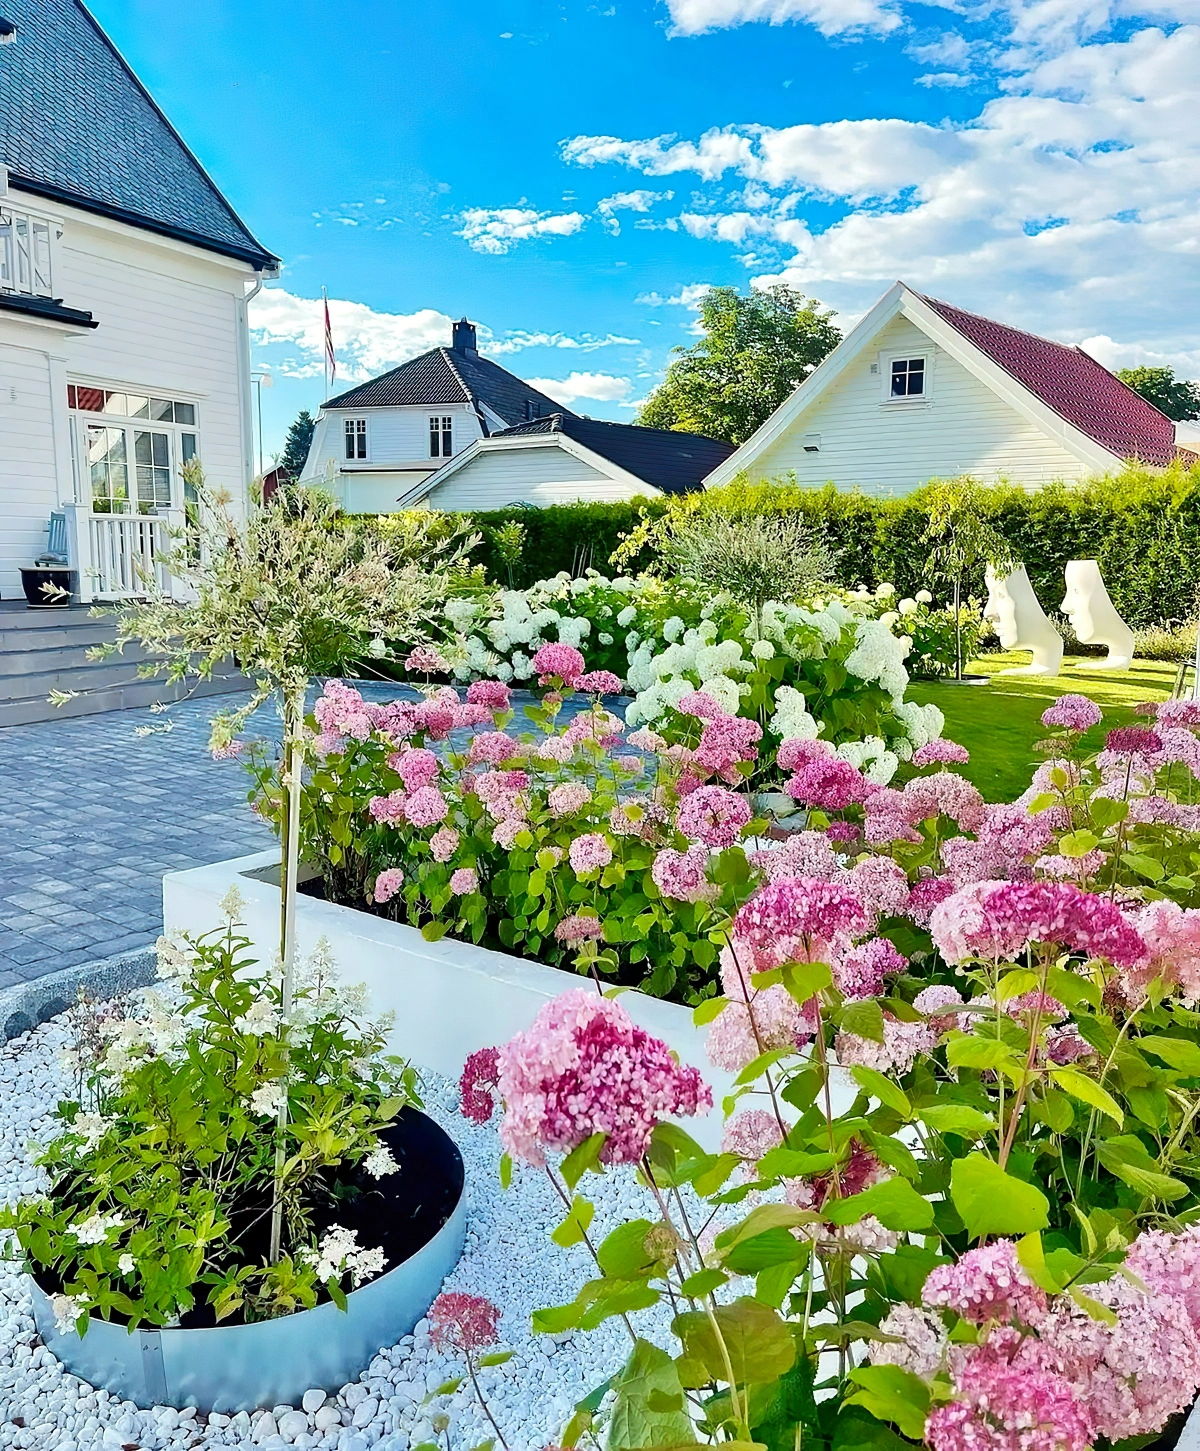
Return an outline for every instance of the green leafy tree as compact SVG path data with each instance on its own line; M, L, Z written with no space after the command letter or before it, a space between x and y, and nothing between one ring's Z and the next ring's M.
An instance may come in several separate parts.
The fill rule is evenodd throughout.
M288 477L293 480L299 479L308 456L314 434L316 421L307 409L302 409L290 426L286 436L284 449L278 460L279 466Z
M1141 367L1118 370L1116 376L1168 417L1178 421L1200 418L1200 383L1177 379L1171 367Z
M928 493L929 522L923 539L930 547L930 561L937 574L951 585L955 635L955 680L962 680L963 652L962 586L964 579L989 563L1002 573L1011 570L1017 563L1009 543L991 522L984 510L981 492L977 484L968 477L934 482Z
M693 432L738 445L751 435L841 340L841 331L832 323L833 313L789 286L778 284L743 295L731 287L711 288L700 303L701 339L689 349L680 349L663 382L650 394L637 419L644 426Z

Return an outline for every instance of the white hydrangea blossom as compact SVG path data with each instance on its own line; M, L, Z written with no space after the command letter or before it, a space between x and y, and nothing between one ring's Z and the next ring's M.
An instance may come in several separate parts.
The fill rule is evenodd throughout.
M70 1296L58 1294L50 1298L51 1309L55 1319L56 1329L61 1336L76 1331L76 1323L80 1315L86 1312L89 1301L86 1296Z
M287 1100L287 1087L280 1079L265 1084L253 1091L245 1101L247 1106L252 1113L259 1116L275 1115Z
M685 623L680 616L671 616L664 623L662 627L662 634L667 641L672 643L678 640L685 630Z
M133 1256L128 1253L123 1253L118 1260L118 1269L122 1275L129 1276L135 1272L136 1268L136 1263Z
M761 639L754 642L751 648L751 655L758 660L768 660L775 657L776 651L774 644L769 639Z
M896 715L903 723L908 740L914 750L933 740L941 738L946 720L943 713L935 704L922 705L911 701L902 701L893 706Z
M96 1245L105 1243L109 1230L121 1227L126 1222L121 1214L105 1215L97 1213L84 1220L68 1226L67 1232L73 1235L80 1245Z
M386 1256L381 1248L367 1250L357 1245L357 1233L334 1224L323 1238L318 1248L301 1250L300 1256L315 1267L317 1281L339 1280L348 1273L355 1288L365 1281L378 1275L386 1266Z
M741 688L737 682L725 675L715 675L701 682L700 689L712 696L730 714L736 713L740 704Z
M377 1179L398 1172L400 1167L387 1144L377 1140L375 1146L363 1161L363 1167L370 1176Z
M836 754L857 768L872 784L884 786L890 783L899 765L899 757L887 747L887 743L881 737L871 736L859 741L843 743L836 748Z
M263 1036L274 1032L280 1022L280 1014L268 998L260 998L253 1003L244 1015L234 1021L233 1026L236 1031L250 1035Z
M637 607L631 604L621 610L616 618L618 625L624 628L633 623L637 616Z
M865 681L878 683L892 699L894 706L902 702L909 678L903 663L904 653L901 645L882 622L865 620L857 622L855 647L845 661L847 671Z
M822 727L807 710L805 697L801 692L790 686L779 686L775 694L776 709L768 724L768 731L782 740L799 739L817 739Z
M81 1112L76 1114L71 1126L73 1132L84 1138L84 1149L89 1150L99 1143L114 1122L98 1114Z

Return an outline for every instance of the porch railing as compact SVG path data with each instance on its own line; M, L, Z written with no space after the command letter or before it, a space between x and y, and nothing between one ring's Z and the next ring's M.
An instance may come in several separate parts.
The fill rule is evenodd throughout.
M91 513L84 505L66 505L71 567L77 571L81 603L141 597L156 587L169 594L176 594L175 581L159 559L170 549L169 532L184 525L183 510L172 510L157 516Z
M42 297L54 297L54 256L58 239L58 225L51 220L17 209L0 199L0 292Z

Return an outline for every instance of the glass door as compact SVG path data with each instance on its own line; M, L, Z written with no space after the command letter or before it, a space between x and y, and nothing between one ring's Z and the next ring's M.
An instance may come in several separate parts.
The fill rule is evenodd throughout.
M128 460L125 429L90 424L87 428L86 454L89 477L92 513L130 513Z

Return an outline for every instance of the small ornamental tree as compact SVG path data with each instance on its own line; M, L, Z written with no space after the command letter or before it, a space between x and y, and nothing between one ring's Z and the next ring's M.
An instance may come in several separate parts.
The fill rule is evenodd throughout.
M1016 561L1011 546L983 512L977 484L966 476L932 484L928 491L929 520L924 539L931 547L931 562L936 573L951 585L955 635L955 680L962 680L962 597L963 583L989 564L1006 572L1015 567Z
M112 653L135 641L153 658L141 674L164 674L171 684L209 679L221 664L233 664L254 683L251 698L236 710L223 712L213 720L211 746L216 755L239 754L234 738L250 715L267 700L274 700L283 722L280 779L286 800L281 836L281 1016L277 1032L285 1048L293 995L300 800L307 744L304 731L305 696L312 678L341 673L344 661L386 653L386 639L418 639L446 592L449 574L475 540L454 531L417 560L402 536L360 531L339 515L335 500L319 490L295 487L280 491L239 520L228 495L207 491L198 461L184 470L200 501L195 526L173 536L170 550L156 562L168 572L181 599L166 591L157 578L144 580L145 597L122 609ZM271 1253L272 1264L281 1252L286 1102L279 1109Z

